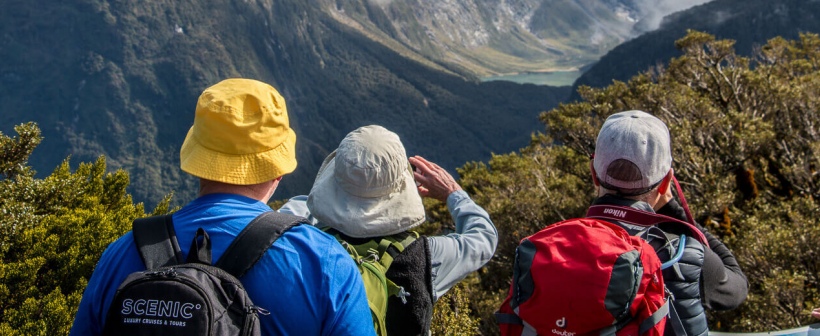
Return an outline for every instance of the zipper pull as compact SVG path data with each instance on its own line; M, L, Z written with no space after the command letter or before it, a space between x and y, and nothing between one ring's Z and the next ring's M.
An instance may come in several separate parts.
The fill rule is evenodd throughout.
M407 297L411 296L411 294L404 289L404 288L400 286L399 288L399 292L395 295L400 298L403 304L407 304Z
M174 277L178 276L174 268L168 268L170 269L155 271L145 273L145 276L152 277Z
M246 311L247 313L251 313L263 315L267 316L271 314L270 313L269 311L261 307L252 305L248 305L250 306L246 307Z

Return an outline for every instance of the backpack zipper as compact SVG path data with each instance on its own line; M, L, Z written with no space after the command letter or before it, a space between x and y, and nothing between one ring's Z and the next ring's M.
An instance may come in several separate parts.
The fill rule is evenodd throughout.
M253 305L249 305L244 308L245 315L243 328L240 335L251 335L252 327L255 321L259 319L257 314L266 315L270 315L270 312L264 308Z

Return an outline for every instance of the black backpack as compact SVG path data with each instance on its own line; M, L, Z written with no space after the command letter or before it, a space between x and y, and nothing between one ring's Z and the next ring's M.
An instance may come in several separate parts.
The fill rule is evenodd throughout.
M264 254L277 238L291 227L307 221L303 218L271 211L259 215L243 229L216 263L211 265L211 242L204 229L199 228L192 242L187 259L183 261L170 215L136 219L133 224L133 233L135 241L147 270L130 274L119 287L109 309L102 335L261 335L258 314L269 315L268 311L253 304L239 280Z

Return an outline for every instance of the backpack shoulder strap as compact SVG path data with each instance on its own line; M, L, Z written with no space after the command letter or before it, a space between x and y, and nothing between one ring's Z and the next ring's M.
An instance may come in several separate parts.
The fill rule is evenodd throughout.
M647 332L652 329L665 318L670 314L670 308L673 309L669 299L668 298L661 307L640 323L639 328L639 335L643 335ZM677 334L675 335L685 336L685 332L684 334ZM674 326L676 332L679 330Z
M409 231L403 232L389 236L365 238L358 238L350 237L331 227L324 227L322 230L334 237L343 245L347 244L356 250L357 254L364 257L373 255L376 261L383 265L385 269L389 268L395 258L408 246L420 237L418 233Z
M258 216L247 225L238 235L229 246L217 262L215 266L231 274L237 278L241 278L264 254L271 246L284 232L292 227L303 223L307 223L307 219L297 216L281 213L274 211L268 211Z
M382 238L378 243L378 254L380 263L387 269L388 269L397 256L404 251L406 247L419 238L419 234L415 232L404 232L399 234Z
M651 243L654 238L662 240L663 244L659 246L652 245L656 250L667 249L670 254L668 260L662 262L661 269L666 269L675 265L682 258L686 244L687 236L683 234L679 235L668 233L657 227L651 226L638 233L637 236ZM673 243L674 239L678 241L677 247Z
M141 258L147 269L155 269L161 267L179 264L183 262L181 251L175 233L172 220L172 215L168 215L147 217L135 219L132 225L133 236Z

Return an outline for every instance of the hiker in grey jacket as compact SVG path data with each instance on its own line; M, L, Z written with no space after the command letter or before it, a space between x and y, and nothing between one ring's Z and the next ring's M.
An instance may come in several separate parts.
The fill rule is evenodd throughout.
M673 196L671 184L674 179L672 166L671 138L667 127L661 120L645 112L636 110L617 113L606 119L598 135L591 171L598 196L592 205L616 205L664 215L683 221L689 220L685 209ZM686 334L704 336L708 334L706 310L716 311L734 309L744 301L748 293L748 281L732 253L720 240L694 221L689 222L704 235L708 243L702 244L693 239L687 240L679 266L663 270L664 282L674 296L673 306ZM646 223L627 223L623 221L614 221L632 234L647 228ZM686 232L677 231L680 227L671 222L654 225L674 237ZM667 334L675 332L667 322Z
M306 217L319 227L330 227L341 233L346 242L354 244L375 238L401 234L423 223L426 219L421 197L430 197L446 203L456 226L455 232L440 236L422 237L409 244L397 257L386 273L388 278L404 288L410 293L407 304L392 296L388 301L386 324L389 335L425 335L429 332L433 304L460 280L486 263L493 256L497 243L497 231L490 219L488 213L474 202L445 169L419 156L407 158L405 150L397 135L380 126L371 125L359 128L345 136L338 149L325 158L309 195L292 197L279 211Z

